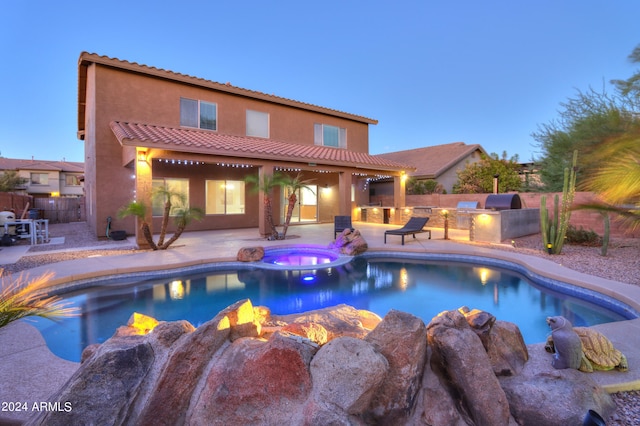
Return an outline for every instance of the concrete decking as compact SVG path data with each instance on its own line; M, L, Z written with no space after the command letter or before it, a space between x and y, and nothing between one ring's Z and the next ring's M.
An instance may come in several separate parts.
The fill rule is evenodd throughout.
M51 286L63 286L68 282L110 275L178 268L222 261L235 261L238 248L259 245L265 247L296 244L314 244L325 246L333 240L333 224L313 224L290 227L286 241L267 241L259 237L257 229L245 229L195 232L187 232L167 251L147 251L115 256L95 257L47 265L27 271L31 277L47 272L54 272ZM357 223L355 227L361 232L369 246L369 251L401 251L421 253L438 253L490 257L519 264L538 274L601 292L618 299L640 312L640 287L604 279L576 272L549 259L465 243L468 239L468 231L449 230L450 241L443 240L443 229L432 228L432 240L427 239L427 234L418 234L416 239L407 236L403 247L398 237L389 236L385 245L383 241L384 231L395 226ZM19 396L30 403L45 400L57 390L75 370L78 364L59 359L51 354L38 332L31 325L20 323L0 329L0 355L3 361L0 365L0 401L14 400ZM628 357L630 368L626 373L614 371L592 373L593 379L610 392L640 389L640 319L596 326ZM2 248L2 264L13 255L16 260L27 254L23 247ZM25 420L24 413L2 413L6 419ZM542 345L531 345L529 350L542 351ZM121 246L130 246L130 242L124 241ZM111 247L119 247L118 242ZM0 425L4 421L0 415Z

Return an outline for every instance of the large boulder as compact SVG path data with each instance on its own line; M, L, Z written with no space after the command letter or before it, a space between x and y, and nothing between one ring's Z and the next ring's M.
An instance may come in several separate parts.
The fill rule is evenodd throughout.
M407 426L430 425L467 426L469 424L461 414L459 408L459 401L454 398L448 387L445 386L441 377L433 372L430 368L426 368L424 373L420 391L417 397L413 415L406 424ZM428 359L431 351L428 347Z
M514 376L521 372L529 358L528 350L518 326L516 324L498 320L494 325L488 339L488 345L486 349L494 372L498 376Z
M395 424L405 422L414 406L415 400L419 390L425 364L427 352L426 326L422 320L410 314L395 310L391 310L382 320L375 329L365 337L365 341L369 343L389 361L389 370L383 384L376 393L370 409L367 414L370 420L379 424Z
M58 425L62 426L88 424L102 425L113 424L124 424L130 415L134 402L142 387L143 383L153 366L155 356L151 345L143 335L111 338L93 353L82 365L59 392L51 398L51 401L58 401L62 404L59 410L43 411L41 415L31 421L31 425Z
M313 409L307 407L307 416L315 417L328 410L343 411L345 419L352 415L362 415L369 407L371 402L385 378L389 368L389 364L386 358L375 349L373 345L362 340L350 337L338 337L321 348L311 362L310 370L313 383L312 404Z
M215 424L227 425L240 424L287 424L300 411L311 389L311 378L309 372L309 364L318 347L307 339L288 333L277 332L268 341L247 337L236 340L219 355L205 379L203 388L193 400L192 407L187 415L187 425L211 425L215 418Z
M275 323L288 324L296 323L301 324L308 324L313 323L321 326L326 330L328 341L341 336L348 336L358 338L363 338L380 322L380 318L373 313L365 311L358 310L348 305L342 304L333 307L310 311L298 314L282 315L271 315L271 321Z
M531 345L529 361L518 375L510 377L500 377L500 383L507 396L512 413L518 424L523 426L536 425L562 426L572 424L581 424L584 417L589 410L593 410L599 413L605 419L612 415L615 409L615 404L609 394L592 380L590 375L574 369L556 370L552 365L552 356L544 350L544 344Z
M427 327L428 341L432 348L431 367L436 373L441 375L450 386L450 390L459 402L462 414L468 416L470 424L487 425L508 425L510 421L510 414L508 401L492 368L490 360L479 337L471 328L462 314L458 310L443 312L433 319Z
M473 309L464 306L458 309L458 310L465 318L470 327L480 339L489 357L494 371L497 376L511 376L519 373L528 359L528 353L527 348L521 333L517 325L515 324L497 320L493 315L485 311Z

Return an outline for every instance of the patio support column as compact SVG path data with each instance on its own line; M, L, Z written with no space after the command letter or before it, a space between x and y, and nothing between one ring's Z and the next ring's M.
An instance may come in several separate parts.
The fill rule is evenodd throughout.
M347 171L339 173L338 199L339 215L347 215L351 216L352 214L351 192L352 178L351 172Z
M402 216L402 211L406 206L406 182L407 176L404 172L399 176L394 176L394 204L395 214L394 223L398 224L403 223Z
M147 208L145 220L148 224L153 236L152 217L152 173L151 160L147 155L147 151L143 150L137 149L135 163L136 186L135 189L135 201L139 202L147 206ZM136 242L140 249L149 249L150 247L140 228L140 220L136 218L135 234L136 238Z

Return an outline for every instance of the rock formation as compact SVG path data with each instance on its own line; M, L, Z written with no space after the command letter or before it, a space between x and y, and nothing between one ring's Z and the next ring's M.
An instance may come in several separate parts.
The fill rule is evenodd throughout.
M338 250L340 253L351 256L355 256L364 253L368 248L368 244L358 229L354 229L354 230L347 228L337 235L336 240L329 245L329 248Z
M255 247L244 247L240 248L237 254L237 260L243 262L251 262L258 261L262 260L265 254L264 247L260 246Z
M275 316L266 307L253 307L248 299L230 306L195 330L187 321L161 322L154 326L136 326L139 317L103 344L88 348L80 368L50 401L70 402L71 410L43 412L28 421L33 425L106 424L123 425L218 425L241 424L346 425L382 424L387 425L555 425L580 424L589 408L609 418L615 407L610 397L585 374L575 370L554 370L550 356L541 345L539 353L529 354L517 326L496 320L491 314L466 308L442 312L427 325L410 314L392 310L383 318L345 305L299 314Z

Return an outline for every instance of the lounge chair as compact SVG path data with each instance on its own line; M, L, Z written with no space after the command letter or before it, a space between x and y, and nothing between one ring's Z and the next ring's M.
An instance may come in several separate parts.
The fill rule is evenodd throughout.
M337 234L342 232L343 230L348 229L353 229L352 224L351 216L335 216L334 221L334 239L336 238Z
M428 217L412 217L402 228L391 230L385 231L384 238L384 243L386 244L387 235L398 235L402 237L402 245L404 245L404 239L406 235L413 235L414 240L417 233L423 233L425 232L429 234L429 239L431 239L431 229L423 229L429 219Z

